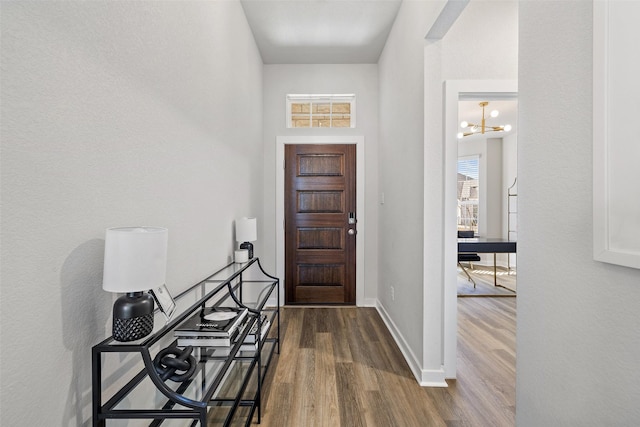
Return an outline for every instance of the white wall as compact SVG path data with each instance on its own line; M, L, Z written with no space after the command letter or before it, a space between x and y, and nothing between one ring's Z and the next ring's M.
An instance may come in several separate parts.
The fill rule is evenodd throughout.
M380 207L380 267L379 298L381 309L415 374L422 384L444 384L443 324L443 240L444 236L443 199L444 150L442 130L443 82L447 79L514 79L517 74L517 3L512 1L470 2L444 40L425 42L424 38L444 3L404 1L380 60L380 191L385 194L385 204ZM491 31L485 31L483 22L491 26ZM395 289L395 300L391 296L390 287ZM484 50L491 45L489 54Z
M503 204L502 193L502 138L488 138L486 141L487 150L486 163L486 183L487 187L486 198L487 207L486 214L486 231L485 235L488 237L501 237L502 231L502 221L503 215L502 208Z
M425 229L423 224L425 163L423 159L424 125L425 118L424 99L424 37L445 2L431 2L403 1L379 62L380 108L379 128L380 132L379 166L380 192L384 194L384 204L379 205L380 213L379 279L378 296L380 310L395 336L409 364L419 381L424 383L432 381L432 370L440 371L440 350L438 342L441 332L425 338L423 323L440 322L439 309L441 296L423 294L423 257L430 256L423 251L423 241L432 237ZM437 366L429 366L425 373L423 343L426 339L430 344L427 349L430 359L438 359ZM428 319L423 318L423 308L425 304L429 315ZM434 228L440 228L440 224L435 224ZM437 187L439 180L432 184ZM434 202L438 203L436 194Z
M447 82L447 91L454 87L463 92L475 92L516 91L517 63L517 25L518 3L511 1L471 1L443 39L428 44L425 51L429 67L441 69L441 81ZM442 356L446 377L456 377L456 367L457 302L454 285L456 276L455 199L447 200L455 194L455 161L457 156L452 154L448 144L454 141L452 133L457 131L457 119L452 127L445 130L446 152L442 157L443 136L439 127L431 127L425 138L425 146L434 164L439 162L441 170L437 175L427 174L425 182L445 174L444 190L438 189L433 191L445 191L441 196L445 201L443 205L435 205L425 215L425 223L438 221L443 224L441 234L444 244L440 249L442 253L439 265L442 269L442 276L425 277L425 288L435 292L444 286L444 308L442 324L433 323L431 334L444 330L445 337ZM443 108L442 88L433 84L425 94L425 102L435 108ZM447 99L445 103L448 114L445 120L448 126L449 116L457 118L457 114L449 111L451 100ZM451 106L457 113L457 104ZM490 47L488 52L480 47ZM432 263L431 259L426 259L426 263ZM431 271L437 267L433 263ZM443 210L446 216L441 218Z
M328 64L316 65L305 65L281 64L264 66L264 168L265 172L264 187L264 196L265 240L272 243L265 251L266 268L275 271L276 265L276 176L276 168L283 166L276 164L276 136L364 136L365 192L365 210L357 214L362 221L358 228L359 237L364 237L365 247L358 247L356 251L364 251L364 303L369 304L376 299L378 276L376 267L378 263L378 231L376 225L378 221L377 203L378 183L378 79L377 66L373 64L335 65ZM322 129L290 129L286 127L286 95L292 93L321 93L325 94L348 93L356 93L356 128Z
M518 260L517 385L517 425L521 427L549 425L564 426L625 426L640 425L640 317L637 310L640 297L640 270L593 261L592 214L592 64L592 1L552 1L542 7L536 2L522 2L520 6L519 119L519 195L520 212Z
M380 88L380 192L385 193L385 204L380 207L380 277L378 297L381 309L414 373L422 384L444 384L443 335L443 243L444 233L443 200L444 149L442 132L443 82L447 79L514 79L517 74L517 3L511 1L471 2L443 40L425 42L424 38L445 2L404 1L401 7L379 63ZM484 25L490 25L491 31L485 30ZM395 298L390 297L393 286Z
M168 287L176 293L226 264L233 250L233 221L236 217L262 214L262 63L239 2L68 2L2 2L2 161L1 382L1 426L50 426L87 425L91 417L91 347L110 334L112 295L101 290L104 235L106 227L129 225L155 225L169 228Z

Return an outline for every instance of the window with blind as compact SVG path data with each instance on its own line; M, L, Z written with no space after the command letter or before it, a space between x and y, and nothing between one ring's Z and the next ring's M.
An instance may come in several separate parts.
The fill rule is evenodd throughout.
M355 128L355 95L351 94L289 94L287 97L287 128L317 128L321 127L330 128Z
M457 220L458 230L473 230L476 234L478 231L478 213L479 191L479 156L458 157L458 163L457 170L458 174L457 189Z

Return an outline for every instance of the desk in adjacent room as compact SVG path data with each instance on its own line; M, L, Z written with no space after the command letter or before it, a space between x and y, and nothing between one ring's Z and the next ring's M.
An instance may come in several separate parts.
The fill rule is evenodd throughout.
M499 253L516 253L516 241L511 241L500 238L494 238L476 237L472 238L458 238L458 253L494 253L494 285L497 285L497 277L496 254Z

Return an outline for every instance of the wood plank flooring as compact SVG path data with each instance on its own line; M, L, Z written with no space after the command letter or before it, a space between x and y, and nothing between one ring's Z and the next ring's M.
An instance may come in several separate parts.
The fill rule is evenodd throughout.
M382 320L374 308L309 308L287 307L282 309L282 343L280 355L275 358L266 379L261 426L267 427L362 427L487 426L513 426L515 417L515 324L516 298L463 298L459 303L458 380L449 382L449 388L427 388L419 386Z
M497 267L497 278L498 286L494 286L493 266L488 267L475 264L473 269L465 265L466 270L476 283L476 288L468 279L460 267L458 267L457 285L458 297L499 296L512 297L516 295L517 273L515 270L508 271L505 267Z

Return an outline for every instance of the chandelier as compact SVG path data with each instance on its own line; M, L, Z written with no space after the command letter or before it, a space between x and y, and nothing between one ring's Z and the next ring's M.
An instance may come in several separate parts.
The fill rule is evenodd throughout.
M490 132L506 132L510 131L512 127L508 124L495 126L487 125L485 117L485 107L490 103L487 101L479 102L479 105L482 109L482 116L481 123L479 124L470 123L466 121L462 121L460 126L465 130L457 134L458 139L462 139L464 137L477 134L484 134ZM496 110L492 110L489 117L493 118L498 117L500 111Z

